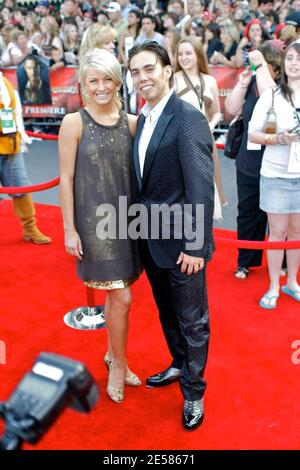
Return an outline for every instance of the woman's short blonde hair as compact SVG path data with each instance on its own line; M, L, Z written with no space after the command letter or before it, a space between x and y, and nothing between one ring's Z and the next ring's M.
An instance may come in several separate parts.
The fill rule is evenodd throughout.
M89 69L93 70L98 71L105 74L111 78L119 89L123 83L122 76L122 72L121 65L113 54L103 49L95 48L90 50L81 58L79 66L79 81L84 99L84 84L86 72ZM121 107L121 100L117 92L115 101L119 108Z

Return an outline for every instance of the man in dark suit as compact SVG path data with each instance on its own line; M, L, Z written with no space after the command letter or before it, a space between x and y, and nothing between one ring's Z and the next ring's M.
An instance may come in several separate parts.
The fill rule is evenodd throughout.
M142 261L152 287L154 297L157 305L164 334L173 359L171 364L166 370L147 378L147 386L160 387L179 380L184 399L183 416L183 424L186 429L195 429L202 423L204 415L203 398L206 385L203 377L207 359L209 335L209 322L206 283L206 262L211 259L214 248L212 229L213 223L214 193L211 133L206 118L194 107L178 98L172 89L173 73L169 58L165 49L154 42L148 42L132 48L129 54L129 66L137 92L143 96L146 102L138 121L133 156L139 202L147 209L147 219L144 225L156 229L158 233L150 235L140 242ZM157 223L154 219L155 207L162 207L162 214ZM185 221L191 222L191 230L185 230ZM166 207L170 209L170 219L166 221ZM169 228L170 236L165 238L166 228Z

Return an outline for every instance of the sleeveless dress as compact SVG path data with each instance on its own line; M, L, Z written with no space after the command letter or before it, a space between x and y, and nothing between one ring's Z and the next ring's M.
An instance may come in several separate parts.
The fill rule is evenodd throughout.
M137 242L128 238L128 208L132 202L134 191L134 181L131 155L132 151L132 140L126 113L121 110L118 122L112 126L105 126L97 123L85 109L79 109L83 125L82 135L77 152L74 179L74 203L75 227L81 239L83 251L83 259L77 261L77 273L87 286L105 290L128 287L137 279L142 270L138 250ZM122 202L120 206L120 195Z

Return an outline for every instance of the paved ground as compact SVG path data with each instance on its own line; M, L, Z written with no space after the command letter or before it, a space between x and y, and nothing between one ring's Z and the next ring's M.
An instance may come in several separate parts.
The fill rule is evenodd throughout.
M33 184L48 181L58 176L58 160L57 143L48 141L39 141L35 140L29 148L29 154L25 158L28 174ZM222 173L223 183L225 194L228 204L223 211L223 221L215 224L215 226L233 230L236 230L236 207L237 203L235 170L235 166L234 162L225 157L220 150L220 158ZM58 188L56 187L49 190L33 194L34 201L41 203L48 204L59 205Z

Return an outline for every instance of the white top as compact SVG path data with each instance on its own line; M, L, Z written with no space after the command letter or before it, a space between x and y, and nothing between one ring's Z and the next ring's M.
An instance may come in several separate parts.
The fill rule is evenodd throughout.
M1 62L1 66L12 66L11 51L14 46L14 43L12 42L11 41L8 45L3 48L0 61Z
M287 171L291 145L281 145L267 145L264 151L260 175L271 178L300 178L300 173L288 173ZM291 104L283 96L279 90L276 90L274 98L274 109L276 113L277 123L277 133L293 129L298 123L297 119L295 115L295 111ZM251 120L249 123L248 130L249 133L258 132L262 132L264 126L266 121L267 113L270 109L272 104L272 89L270 88L261 94L254 109ZM295 107L300 107L300 103L295 102ZM298 114L300 120L300 111Z
M24 143L31 143L31 139L27 134L25 130L23 118L22 113L22 106L18 92L14 89L15 99L15 105L16 125L17 129L20 133ZM11 100L10 96L4 81L2 72L0 70L0 92L1 100L3 104L4 108L9 108Z
M202 73L201 75L204 81L204 89L203 96L213 101L214 98L212 88L214 83L216 83L216 79L212 76L207 74ZM202 109L200 107L199 101L195 92L196 91L190 90L186 90L188 91L179 97L187 102L191 104L199 110L205 115L205 107L203 102ZM174 79L174 87L177 94L184 90L187 86L183 73L180 71L175 74Z
M140 33L136 40L136 44L142 44L149 41L154 41L156 42L163 47L165 46L165 39L163 35L155 31L153 36L152 38L148 38L144 32Z
M144 124L142 131L140 136L138 149L139 155L139 162L140 166L141 176L143 176L143 172L146 153L148 146L158 121L167 103L174 92L175 91L171 89L156 106L152 108L146 103L143 107L141 111L146 118Z

